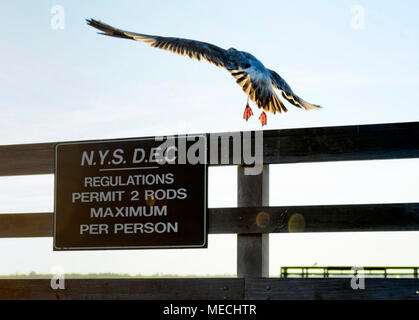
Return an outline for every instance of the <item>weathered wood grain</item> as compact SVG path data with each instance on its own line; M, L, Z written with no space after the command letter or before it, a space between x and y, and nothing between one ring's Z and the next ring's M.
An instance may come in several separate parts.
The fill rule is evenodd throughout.
M26 213L22 214L0 214L0 238L23 237L51 237L53 234L53 213Z
M216 208L208 209L209 219L209 234L253 234L299 232L346 232L369 231L419 231L419 203L411 203L399 204L394 204L336 205L312 206L248 207L238 208ZM53 213L26 213L24 214L0 214L0 238L11 237L51 237L53 233Z
M51 279L0 279L0 300L13 299L15 300L26 299L56 300L81 299L115 300L124 299L135 300L139 299L144 300L238 300L244 298L244 280L236 278L180 278L166 279L162 278L160 279L65 279L65 289L51 289Z
M352 160L368 160L414 158L419 157L419 122L407 122L405 123L398 123L363 125L327 127L293 129L264 132L264 161L271 164L278 163L310 162Z
M285 278L251 279L246 279L245 286L245 299L256 300L292 300L296 299L301 300L375 300L379 299L394 300L419 300L419 279L395 279L373 278L365 278L365 289L360 289L354 290L351 286L351 278L304 279L292 278Z
M55 143L42 143L38 144L32 144L0 146L0 176L9 175L21 175L44 174L53 173L55 160L54 158L55 150Z
M269 233L239 233L237 237L237 277L269 277ZM257 175L246 175L244 167L238 167L238 208L240 212L241 207L264 205L269 205L269 165L264 165L261 174Z
M419 122L398 123L311 128L270 130L263 131L263 160L265 164L330 161L388 159L419 158ZM13 175L45 174L54 172L54 153L56 143L41 143L39 144L9 145L0 146L0 176ZM240 159L234 162L231 141L227 161L219 164L238 164L244 162ZM236 135L243 136L243 132L231 132L229 133L215 133L211 135L228 137ZM213 139L218 146L218 155L223 147L225 151L227 146L222 146L221 139ZM208 143L208 156L211 157L211 143Z
M22 299L55 300L83 299L98 300L108 299L117 300L121 299L162 300L293 300L373 300L381 299L392 300L415 300L419 299L417 292L419 285L419 279L399 279L365 278L365 289L351 289L351 278L307 279L289 278L181 278L163 279L65 279L65 290L51 289L51 279L0 279L0 300Z
M378 204L344 205L298 206L289 206L242 208L215 208L209 210L210 233L269 233L304 232L346 232L369 231L419 231L419 203L396 203L394 204Z

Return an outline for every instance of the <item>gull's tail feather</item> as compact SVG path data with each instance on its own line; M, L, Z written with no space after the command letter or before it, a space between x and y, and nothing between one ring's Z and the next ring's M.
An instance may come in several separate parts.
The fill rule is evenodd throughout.
M275 93L272 93L272 97L271 104L273 105L274 109L275 110L279 112L279 113L283 112L287 112L288 111L284 104L282 102L279 98ZM270 110L272 113L276 113L274 112L273 112Z
M236 82L241 86L243 90L253 102L255 102L257 106L267 112L274 114L277 112L281 113L283 112L287 112L287 108L285 106L275 93L269 88L267 88L257 81L253 81L248 73L244 70L232 70L231 73L233 77L237 79Z

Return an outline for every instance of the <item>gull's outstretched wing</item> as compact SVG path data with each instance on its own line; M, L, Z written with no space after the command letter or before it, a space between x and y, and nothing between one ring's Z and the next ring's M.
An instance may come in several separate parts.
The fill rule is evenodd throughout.
M199 60L204 59L211 63L212 63L219 67L227 68L228 62L228 55L226 50L212 44L193 40L179 38L156 36L136 33L115 28L109 25L93 19L86 20L89 25L102 31L104 35L146 42L153 47L164 49L182 55L187 55L191 58L195 58Z
M300 108L302 108L306 110L309 110L321 108L321 106L309 103L296 95L295 95L290 87L283 78L278 75L275 71L271 70L268 69L271 75L272 84L276 89L281 90L282 96L292 104Z

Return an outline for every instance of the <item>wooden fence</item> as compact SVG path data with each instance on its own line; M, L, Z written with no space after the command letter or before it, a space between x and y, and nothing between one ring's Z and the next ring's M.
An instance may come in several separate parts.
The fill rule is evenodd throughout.
M0 279L0 299L237 299L419 299L419 279L365 278L365 289L353 290L347 278L310 279L286 278L268 278L269 252L269 233L300 232L397 231L419 231L419 203L343 205L269 207L269 164L336 161L419 158L419 122L406 123L276 130L263 131L263 155L264 165L262 174L255 176L244 175L244 166L238 166L238 208L224 208L208 209L209 234L237 234L237 278L116 279L66 279L64 290L52 290L49 279ZM0 176L15 175L54 174L55 143L32 144L0 146ZM0 214L0 237L51 237L53 232L53 212L39 213ZM299 224L297 219L291 219L296 212L304 219L304 224ZM228 164L233 164L231 147Z
M381 277L385 278L389 277L398 278L418 278L418 271L419 267L409 267L399 266L401 267L394 266L390 267L374 266L363 267L362 270L348 266L303 266L305 267L297 266L287 266L285 267L281 267L281 277L287 278L288 277L299 277L303 278L316 277L321 277L325 278L334 277L352 277L361 274L365 277Z

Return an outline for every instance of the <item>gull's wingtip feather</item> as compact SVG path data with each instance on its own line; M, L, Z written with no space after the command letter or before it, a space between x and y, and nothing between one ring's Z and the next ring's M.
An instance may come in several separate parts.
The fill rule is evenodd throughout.
M88 19L89 18L85 19L85 22L89 25L91 25L97 21L92 18Z
M102 26L107 26L107 25L99 20L98 20L91 18L89 19L85 19L86 23L90 26L95 27L100 26L104 27Z

